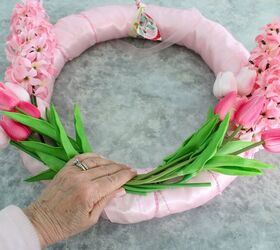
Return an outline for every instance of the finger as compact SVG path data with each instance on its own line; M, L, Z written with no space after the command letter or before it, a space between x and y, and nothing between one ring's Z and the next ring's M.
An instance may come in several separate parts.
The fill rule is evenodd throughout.
M85 154L81 154L74 157L70 160L68 161L67 165L73 165L76 159L79 159L77 160L82 161L88 158L103 158L103 157L95 153L83 153Z
M129 169L129 167L128 166L114 163L108 163L110 164L99 166L94 168L90 168L89 170L85 172L93 181L98 178L106 176L111 175L123 169Z
M93 209L90 214L90 220L92 225L96 223L99 219L104 209L107 205L113 198L122 196L126 194L125 190L122 188L121 188L102 198L99 202L94 205Z
M90 169L95 168L99 166L111 164L114 162L112 161L104 158L96 157L90 157L88 158L87 158L81 161L84 165L85 165Z
M99 200L104 197L108 195L121 187L127 182L131 179L137 174L135 170L131 169L123 169L119 171L110 175L105 176L97 179L93 181L93 183L92 188L95 196L95 200Z

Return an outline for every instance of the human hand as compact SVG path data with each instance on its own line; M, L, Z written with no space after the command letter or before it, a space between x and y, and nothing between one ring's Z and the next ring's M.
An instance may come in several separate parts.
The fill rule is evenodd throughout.
M132 170L127 166L110 161L92 153L77 156L68 162L63 169L59 172L42 193L38 200L33 203L27 208L24 211L36 229L37 230L42 247L55 243L83 231L96 224L106 204L113 198L125 192L122 186L136 175L136 172ZM73 164L75 159L78 159L89 167L89 170L83 171Z

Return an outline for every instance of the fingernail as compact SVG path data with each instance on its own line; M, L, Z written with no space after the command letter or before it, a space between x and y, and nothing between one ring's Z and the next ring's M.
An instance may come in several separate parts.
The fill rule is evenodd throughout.
M120 188L122 189L119 189L119 192L118 190L115 196L117 198L121 197L127 194L126 193L126 192L124 188Z

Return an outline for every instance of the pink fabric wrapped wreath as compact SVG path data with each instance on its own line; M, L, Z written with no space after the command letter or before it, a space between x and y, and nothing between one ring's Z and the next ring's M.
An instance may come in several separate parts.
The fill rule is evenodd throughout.
M199 54L216 75L220 72L228 71L229 78L239 73L242 67L246 65L248 61L249 53L240 42L236 41L233 37L224 27L217 23L209 20L203 16L195 9L177 9L167 8L151 5L146 6L146 12L153 17L159 28L163 41L171 37L175 33L187 34L179 40L175 42L179 45L185 46ZM47 95L43 98L46 103L50 103L54 83L56 78L67 61L71 60L77 57L88 48L98 43L109 40L127 37L136 12L136 7L132 5L130 6L113 6L99 7L77 14L68 16L61 19L54 26L54 31L57 41L57 45L54 54L54 59L53 64L56 74L48 81L47 88L48 88ZM103 212L103 217L108 219L112 222L126 224L139 222L151 219L157 217L161 217L195 208L204 204L222 192L236 177L207 172L204 172L193 180L200 182L211 182L213 186L205 188L182 188L162 191L151 193L145 196L141 196L126 194L125 196L113 199ZM21 154L25 165L33 175L44 167L38 162L24 154ZM218 82L214 89L215 96L220 96L237 87L229 83L221 87ZM139 172L143 172L142 168Z

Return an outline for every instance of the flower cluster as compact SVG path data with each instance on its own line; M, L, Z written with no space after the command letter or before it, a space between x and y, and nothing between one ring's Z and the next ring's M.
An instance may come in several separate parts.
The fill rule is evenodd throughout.
M39 110L33 105L29 102L21 100L19 98L14 92L10 90L7 86L0 82L0 110L24 113L36 118L40 118L41 114ZM5 132L8 137L14 141L21 141L26 139L30 136L31 132L30 128L19 123L5 116L4 115L0 121L0 126Z
M7 40L7 47L6 51L7 57L11 64L8 68L5 74L5 81L15 83L20 85L26 89L30 95L34 95L44 99L48 94L47 82L54 74L53 61L56 44L55 36L53 32L53 26L48 21L48 19L44 9L40 1L34 0L24 0L23 2L17 4L13 11L11 19L10 34Z
M242 128L235 136L243 140L254 141L264 140L271 143L264 144L264 147L272 152L280 152L280 130L278 129L280 126L280 20L276 20L263 28L263 33L256 37L257 46L251 53L248 65L242 69L236 77L230 72L219 73L214 88L214 94L219 97L224 96L215 108L215 112L219 114L222 120L226 113L231 110L232 131L238 127ZM269 135L273 135L273 139L268 139Z
M214 94L219 97L224 96L220 101L215 108L215 112L219 114L222 120L228 111L231 111L232 131L236 130L236 128L240 128L236 135L240 140L257 141L263 140L273 142L273 147L266 146L269 144L264 144L264 147L272 152L280 151L280 144L279 139L276 145L276 133L279 133L280 121L280 20L275 20L274 22L267 25L263 28L263 33L256 37L257 46L251 53L247 67L242 68L238 75L234 76L231 72L220 73L217 78L214 87ZM273 140L268 139L268 135L274 135ZM277 136L280 138L280 134Z

